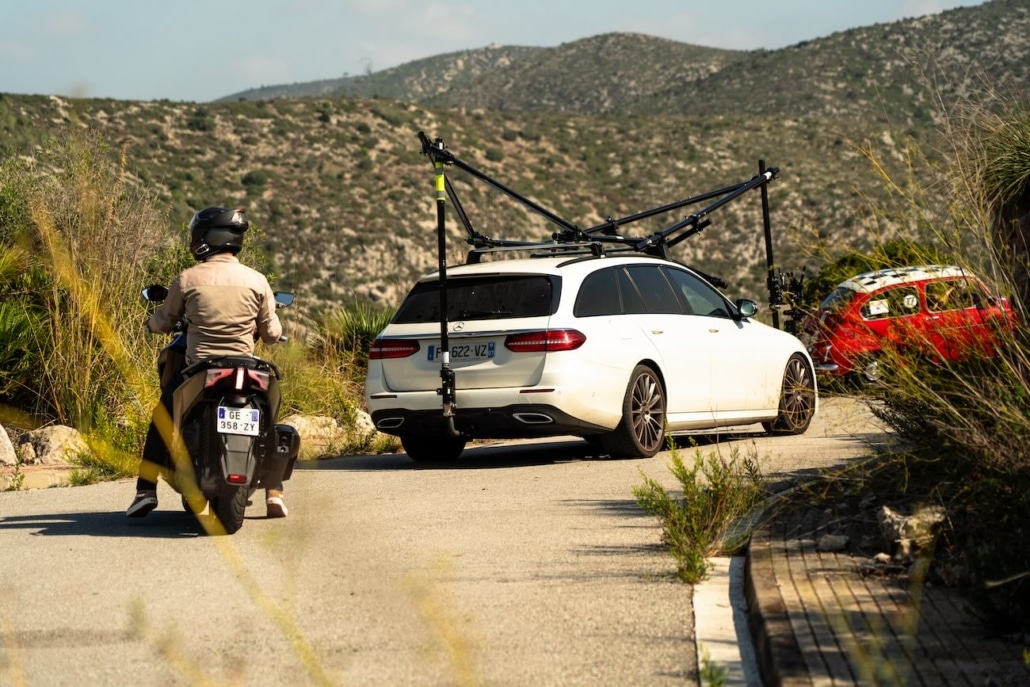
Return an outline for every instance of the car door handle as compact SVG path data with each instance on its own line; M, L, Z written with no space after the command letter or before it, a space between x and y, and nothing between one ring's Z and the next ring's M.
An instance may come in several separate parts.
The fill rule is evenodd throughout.
M652 328L651 333L655 335L660 335L664 333L664 330L658 329L653 329Z
M708 330L710 334L711 333L715 334L720 333L721 330L718 328L709 328Z

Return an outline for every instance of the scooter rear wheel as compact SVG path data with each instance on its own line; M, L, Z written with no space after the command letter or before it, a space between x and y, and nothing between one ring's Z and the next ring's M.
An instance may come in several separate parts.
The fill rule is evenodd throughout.
M207 505L207 500L201 496L194 505L190 501L184 494L181 498L183 508L186 513L191 515L198 516L204 511Z
M217 498L211 502L211 510L221 524L227 534L234 534L242 526L248 498L247 487L224 486L221 490Z

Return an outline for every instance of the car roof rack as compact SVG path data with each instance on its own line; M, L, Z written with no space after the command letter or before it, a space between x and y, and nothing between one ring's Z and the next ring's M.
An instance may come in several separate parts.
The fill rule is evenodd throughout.
M518 252L530 251L530 257L534 258L555 257L561 255L583 255L593 257L603 257L606 253L603 245L597 241L586 241L582 242L551 242L547 243L539 242L529 242L521 244L491 245L485 245L471 249L466 257L466 264L478 264L484 255L495 253Z

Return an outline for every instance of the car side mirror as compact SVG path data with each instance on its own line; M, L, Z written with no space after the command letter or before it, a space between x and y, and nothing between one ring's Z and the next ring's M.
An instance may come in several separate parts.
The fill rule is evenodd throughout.
M735 303L740 318L752 318L758 313L758 307L756 303L748 299L738 299Z

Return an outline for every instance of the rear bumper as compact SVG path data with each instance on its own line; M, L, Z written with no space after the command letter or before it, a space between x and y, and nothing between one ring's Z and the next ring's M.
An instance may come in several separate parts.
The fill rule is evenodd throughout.
M509 439L569 435L586 435L607 432L611 429L578 419L552 406L544 404L519 404L504 407L457 409L454 418L454 426L464 436L474 439ZM380 432L400 436L450 436L448 424L441 407L431 410L389 409L374 410L371 414L374 425Z

